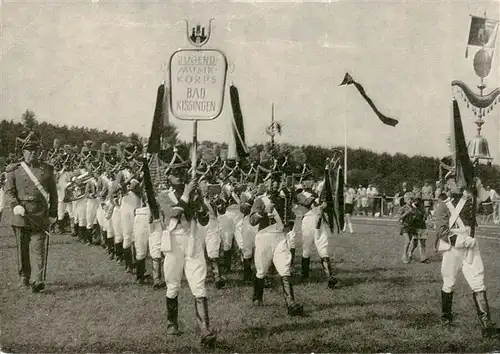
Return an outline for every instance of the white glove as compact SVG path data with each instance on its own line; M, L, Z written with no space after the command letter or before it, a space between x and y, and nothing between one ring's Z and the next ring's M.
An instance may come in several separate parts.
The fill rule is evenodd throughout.
M25 210L23 206L19 205L18 205L14 207L13 210L14 215L23 216L25 215Z
M464 243L464 247L468 248L472 248L474 247L476 243L476 239L469 236L465 238Z

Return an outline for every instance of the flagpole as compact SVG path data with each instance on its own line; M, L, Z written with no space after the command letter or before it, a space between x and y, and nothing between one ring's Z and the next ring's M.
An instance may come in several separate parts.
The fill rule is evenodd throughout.
M347 184L347 122L348 108L349 110L348 103L348 95L347 90L343 90L345 91L345 97L346 107L344 111L344 184Z
M271 127L272 134L271 137L271 150L273 153L274 155L274 143L275 145L274 136L275 132L274 121L274 102L272 102Z

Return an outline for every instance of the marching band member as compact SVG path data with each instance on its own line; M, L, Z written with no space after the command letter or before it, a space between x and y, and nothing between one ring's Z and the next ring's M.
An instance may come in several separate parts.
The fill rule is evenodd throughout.
M67 161L66 163L62 163L61 169L56 172L56 176L58 197L58 219L57 224L59 233L64 232L63 222L66 212L69 215L71 227L73 224L73 217L72 202L65 202L65 196L66 188L70 182L70 180L73 174L70 169L70 165Z
M113 253L113 249L114 245L113 238L108 236L109 225L109 221L106 217L106 210L107 206L106 201L106 197L108 193L110 184L110 180L107 176L107 172L103 166L100 174L97 179L97 186L96 190L97 195L98 205L96 213L96 218L99 225L101 236L101 240L103 247L107 249L109 257L111 257Z
M240 208L243 218L240 225L240 229L237 234L241 234L242 240L241 250L243 258L243 281L252 281L253 279L252 262L253 252L255 241L255 236L258 231L258 226L252 226L249 219L251 210L255 199L250 189L247 189L247 191L243 192L240 197L241 203Z
M441 293L442 305L442 316L443 324L448 325L453 321L452 305L457 273L461 269L464 276L473 293L473 299L480 322L483 337L496 337L500 336L500 330L492 321L484 281L484 267L478 243L471 233L472 229L477 225L474 216L474 208L473 199L470 190L458 186L450 173L446 183L450 190L452 196L443 201L438 201L435 212L436 233L439 240L439 249L442 253L441 273L443 281Z
M121 200L120 215L122 225L123 243L123 254L127 273L132 273L134 267L133 234L134 211L141 206L140 196L141 194L138 178L131 168L132 161L135 161L133 155L136 148L134 145L130 144L125 148L124 152L127 156L123 169L117 174L116 181L121 187L123 196Z
M140 195L140 206L134 210L134 218L133 229L135 253L136 281L138 284L143 285L146 278L146 258L148 251L148 246L149 240L152 234L152 215L147 200L146 192L143 183L139 183L136 187L134 185L136 181L131 181L131 190L136 190L138 195ZM152 258L153 256L154 252L151 250Z
M302 279L305 280L309 279L310 265L310 255L314 244L320 257L323 270L327 278L329 288L333 289L338 281L334 278L328 251L328 239L331 238L333 225L328 225L327 219L324 215L325 208L327 207L326 202L322 202L319 196L324 185L320 183L315 193L304 191L297 199L299 204L308 210L305 214L302 220L302 233L303 239L301 267L302 265Z
M177 204L173 206L170 220L162 239L162 250L165 256L164 271L167 289L166 294L167 322L167 335L179 335L178 322L178 295L181 284L182 273L183 269L195 301L196 318L201 331L201 343L205 346L211 346L215 343L216 335L212 331L209 324L208 305L205 282L207 272L202 240L196 237L196 231L191 229L191 222L193 218L203 226L207 225L209 221L208 209L201 199L194 180L185 185L181 184L181 178L185 178L185 171L175 168L169 176L170 182L174 187Z
M123 186L117 181L117 177L119 172L115 171L115 175L112 181L108 197L110 201L110 204L108 213L108 217L110 217L112 227L112 231L114 238L114 246L116 263L121 264L124 260L123 237L122 223L121 216L121 208Z
M233 184L229 182L223 186L223 195L227 206L224 214L219 214L218 219L221 231L223 254L222 264L225 272L229 273L231 268L233 240L237 229L237 225L242 221L243 216L240 211L240 200Z
M72 177L72 181L77 185L75 189L78 190L74 193L79 197L73 202L73 207L75 218L76 236L82 243L91 243L91 241L89 242L89 236L90 232L87 232L86 208L85 187L86 183L85 181L89 176L89 172L82 162L80 165L76 176Z
M285 234L291 229L292 225L282 224L287 211L284 204L280 201L278 181L273 180L271 186L264 194L257 197L252 207L249 220L251 225L258 225L259 230L255 237L255 259L256 277L254 283L253 300L254 304L259 305L263 304L263 296L265 284L265 278L272 262L281 278L282 288L288 313L291 317L303 314L303 308L301 304L295 302L293 287L290 281L291 255Z
M226 203L220 196L211 194L208 184L205 180L200 183L200 191L209 216L209 223L204 227L198 220L198 228L199 236L204 240L204 244L211 270L215 283L216 288L221 290L225 285L225 280L221 273L221 270L219 266L219 255L220 247L222 242L221 237L221 232L218 218L226 213Z
M38 160L41 144L39 135L32 131L23 133L23 134L16 139L21 145L21 150L23 154L23 162L11 165L7 174L5 188L5 194L9 201L13 214L11 222L17 242L19 266L19 274L21 278L21 285L28 287L30 283L31 272L30 249L30 242L34 241L35 245L33 255L34 260L35 280L31 285L33 292L37 293L45 288L43 281L46 258L46 233L50 225L57 221L57 190L54 173L51 166Z
M91 162L90 177L86 183L85 189L86 207L87 237L88 235L90 244L96 242L97 230L97 210L99 206L99 201L97 198L97 188L98 186L97 179L99 175L98 166L93 166Z

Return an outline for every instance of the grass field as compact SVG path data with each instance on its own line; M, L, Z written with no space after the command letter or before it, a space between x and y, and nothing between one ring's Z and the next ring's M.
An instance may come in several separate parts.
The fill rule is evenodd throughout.
M444 329L440 324L440 258L434 255L430 264L413 263L406 265L401 262L401 242L396 224L392 222L356 220L354 235L336 235L331 239L330 248L339 281L339 289L329 290L324 281L317 256L313 254L312 279L308 284L300 284L298 276L300 271L300 249L295 264L296 282L295 292L297 299L305 304L306 316L292 319L286 315L278 279L272 288L265 291L263 307L253 307L251 303L252 288L239 281L241 274L231 274L227 289L216 290L210 280L208 287L211 324L217 330L220 341L214 351L225 352L491 352L500 350L500 340L483 340L469 289L463 277L459 278L454 304L456 326ZM38 295L17 287L15 240L8 227L2 227L0 240L1 290L1 349L7 352L201 352L194 312L194 304L186 283L179 296L181 337L168 339L165 334L164 290L155 291L149 286L142 287L134 283L134 278L114 262L109 260L101 247L81 245L68 235L54 236L51 242L46 290ZM486 281L493 318L500 323L500 229L486 228L479 231L481 248L486 268Z

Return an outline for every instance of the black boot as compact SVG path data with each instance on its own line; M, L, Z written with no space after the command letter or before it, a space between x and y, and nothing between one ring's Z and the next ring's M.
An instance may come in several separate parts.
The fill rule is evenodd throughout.
M141 259L136 261L136 282L141 285L145 284L144 283L145 277L144 278L146 264L145 263L145 259Z
M441 318L444 325L449 325L451 324L453 320L452 309L453 296L453 292L447 293L443 291L441 291L442 309L442 314Z
M482 336L486 338L496 337L500 336L500 328L497 328L495 324L491 322L491 317L490 313L489 306L485 291L473 292L473 297L479 319L481 324L482 332Z
M115 254L114 239L112 238L106 238L107 252L110 260L112 260L115 258Z
M78 224L75 224L72 220L71 223L71 236L76 237L78 236Z
M56 224L57 226L57 234L64 234L66 232L64 228L64 225L63 220L57 220Z
M167 319L167 335L180 335L181 333L178 328L178 297L176 296L177 297L173 298L166 297Z
M123 262L124 258L124 254L123 243L121 242L114 244L115 250L115 255L116 263L120 264Z
M289 266L293 267L294 263L295 256L296 252L296 249L294 248L290 248L291 258L291 265Z
M95 245L99 245L101 244L100 237L100 232L98 224L94 224L91 230L92 236L92 244Z
M86 242L88 245L92 245L94 240L93 228L90 229L86 228L85 229Z
M281 281L283 290L283 294L287 308L288 314L291 316L300 316L303 312L303 306L295 302L294 296L293 287L290 281L290 277L286 276L281 277Z
M263 298L265 283L265 279L260 279L262 278L255 277L254 280L254 289L252 301L254 305L259 305L259 306L263 304Z
M101 243L101 247L104 249L108 248L107 247L107 231L102 230L101 226L100 229Z
M125 272L128 273L133 273L133 262L132 247L127 247L129 248L123 249L123 257L125 264Z
M223 266L224 272L229 273L231 269L232 255L232 250L228 250L223 252Z
M326 276L328 280L328 286L330 289L334 288L337 282L337 281L333 275L331 264L329 257L324 257L322 258L321 259L321 263Z
M243 281L246 282L252 281L253 275L251 266L252 260L252 259L248 258L250 259L244 259L243 262Z
M306 258L302 257L301 261L302 273L302 278L303 280L307 280L309 279L310 267L310 257Z
M165 283L162 279L161 274L161 270L162 262L161 258L153 258L152 262L153 262L152 266L153 270L153 289L156 290L165 287Z
M210 328L209 322L208 307L208 302L206 297L201 297L199 298L195 298L195 302L196 316L198 324L200 328L201 334L201 344L205 347L213 347L216 340L216 336Z
M225 280L221 275L219 266L218 262L218 258L209 258L209 262L211 266L214 278L215 287L218 289L224 288L225 284Z

